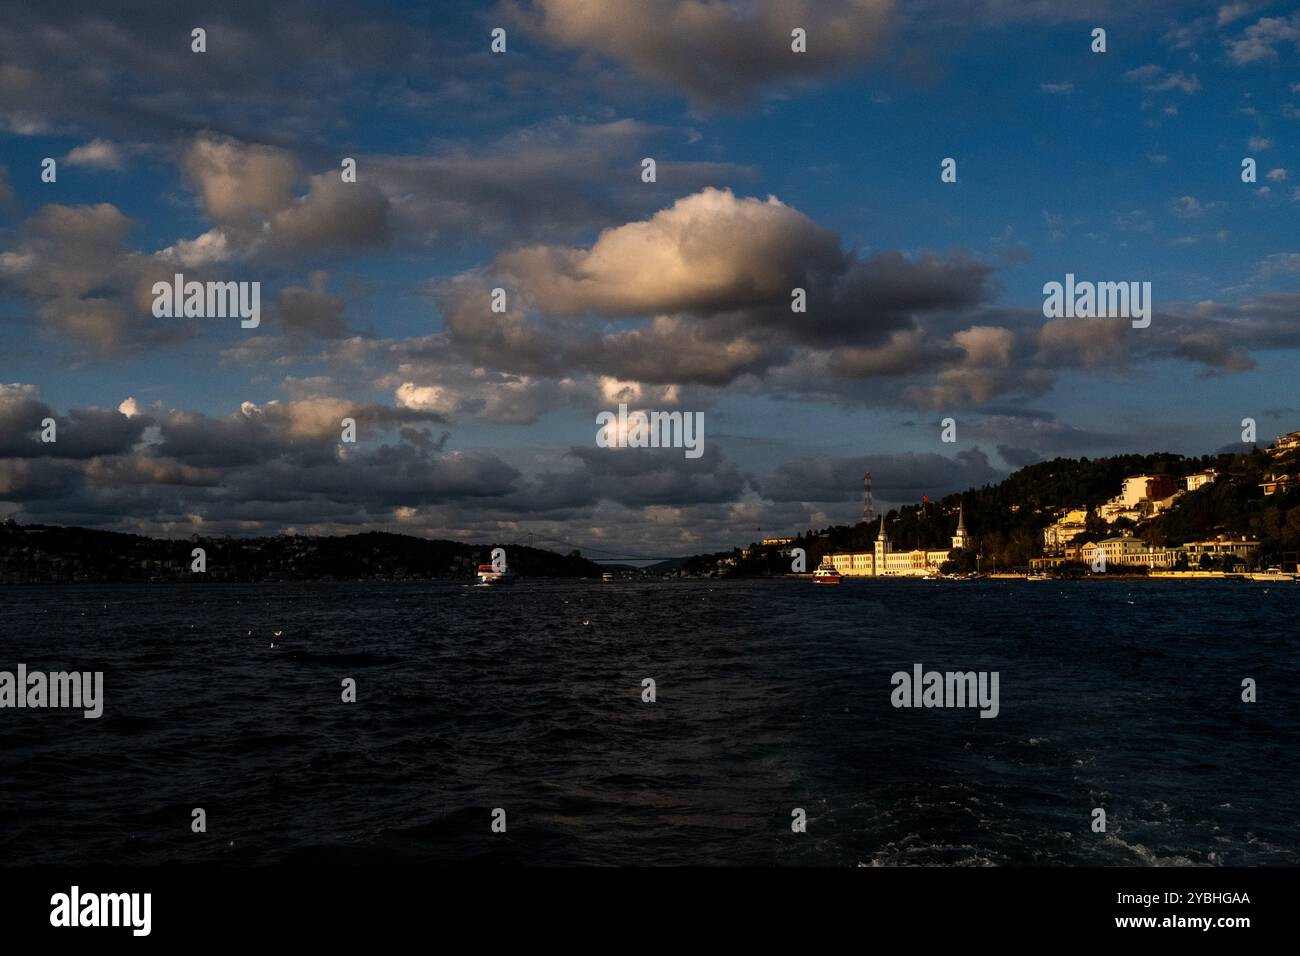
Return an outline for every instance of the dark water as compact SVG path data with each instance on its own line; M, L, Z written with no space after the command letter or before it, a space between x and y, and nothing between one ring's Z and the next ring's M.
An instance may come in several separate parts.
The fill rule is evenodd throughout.
M0 863L278 863L819 864L1300 864L1300 654L1300 584L1100 582L850 582L836 589L784 581L746 583L525 581L501 590L445 584L0 588L0 668L104 670L106 711L97 722L72 711L0 710ZM894 710L889 676L918 662L938 670L998 670L1001 715L981 720L975 709ZM190 832L191 808L207 810L208 833ZM1091 808L1107 810L1108 833L1090 832ZM508 832L490 833L492 808L506 808ZM342 678L357 680L358 703L340 702ZM791 833L791 809L807 810L808 833ZM1258 703L1240 701L1242 678L1258 681ZM641 680L657 681L657 703L641 702ZM276 626L286 629L282 650L268 647Z

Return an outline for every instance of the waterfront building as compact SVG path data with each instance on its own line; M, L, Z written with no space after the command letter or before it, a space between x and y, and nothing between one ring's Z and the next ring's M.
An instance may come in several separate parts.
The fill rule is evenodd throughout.
M1188 542L1183 546L1188 555L1190 566L1195 567L1202 555L1217 557L1229 556L1245 561L1259 548L1259 542L1245 537L1234 537L1226 535L1220 535L1211 540Z
M1184 558L1188 567L1193 570L1198 567L1202 555L1208 555L1220 562L1226 556L1242 562L1247 561L1259 547L1259 541L1242 537L1236 538L1222 535L1212 540L1187 543L1180 547L1149 548L1138 538L1127 536L1067 545L1062 555L1031 559L1031 567L1036 570L1045 570L1059 567L1072 563L1091 565L1098 550L1105 556L1107 566L1141 566L1156 570L1168 570L1176 568Z
M883 518L872 552L841 552L828 555L828 559L842 577L929 576L937 574L941 565L948 560L952 550L973 548L974 541L964 524L964 508L959 507L958 525L949 549L896 551L887 531L886 522Z
M1044 529L1043 547L1046 555L1061 555L1068 544L1078 535L1086 531L1087 508L1073 508L1058 513L1057 520Z

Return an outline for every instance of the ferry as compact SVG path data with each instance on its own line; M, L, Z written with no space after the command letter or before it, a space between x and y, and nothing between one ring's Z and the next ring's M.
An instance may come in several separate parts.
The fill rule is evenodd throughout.
M841 576L835 567L828 562L823 562L814 572L812 576L812 583L819 585L837 585L841 583Z
M478 564L476 576L478 580L478 585L484 587L496 585L503 585L509 581L505 571L500 571L495 569L492 564Z
M610 572L602 572L601 578L602 582L606 583L615 582L615 577L614 573Z
M1037 573L1033 573L1026 575L1026 580L1031 581L1045 581L1052 580L1051 576L1045 573L1039 572Z

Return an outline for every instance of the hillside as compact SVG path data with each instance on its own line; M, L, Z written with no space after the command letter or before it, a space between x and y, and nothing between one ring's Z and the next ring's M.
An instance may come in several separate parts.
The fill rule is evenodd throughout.
M310 580L416 580L442 578L472 578L477 564L489 562L493 544L475 545L379 532L339 536L282 536L242 539L198 537L181 540L163 540L134 535L85 529L17 524L11 521L0 524L0 583L101 582L179 580L192 582ZM525 576L564 577L599 577L602 567L574 553L567 555L504 543L510 572ZM191 573L191 550L204 548L208 570L202 574Z
M1171 453L1072 459L1060 458L1024 467L1000 482L948 496L930 503L906 506L888 513L888 532L896 549L939 549L947 546L956 526L958 505L964 506L967 529L977 537L984 569L1022 568L1042 552L1042 531L1063 508L1094 508L1118 494L1126 476L1162 473L1178 480L1209 468L1218 471L1218 481L1182 495L1168 512L1136 525L1123 517L1111 526L1097 517L1089 518L1088 533L1101 538L1131 532L1153 546L1173 546L1222 534L1243 535L1260 539L1259 564L1277 563L1280 555L1300 551L1300 489L1265 496L1259 485L1272 473L1296 475L1300 468L1300 456L1294 453L1275 459L1262 449L1189 458ZM869 523L804 531L791 546L807 550L809 571L829 552L870 550L879 530L880 519ZM765 549L751 543L748 557L740 550L696 557L684 564L683 573L704 573L717 567L719 559L734 559L723 571L743 575L789 573L791 560L778 549Z

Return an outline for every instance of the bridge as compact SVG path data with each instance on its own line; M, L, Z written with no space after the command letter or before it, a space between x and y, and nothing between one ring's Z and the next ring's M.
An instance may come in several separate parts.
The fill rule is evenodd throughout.
M664 561L683 560L694 555L682 555L660 556L626 553L621 551L598 548L539 534L528 532L509 544L535 547L534 541L563 546L566 550L576 550L584 557L596 563L660 562Z

